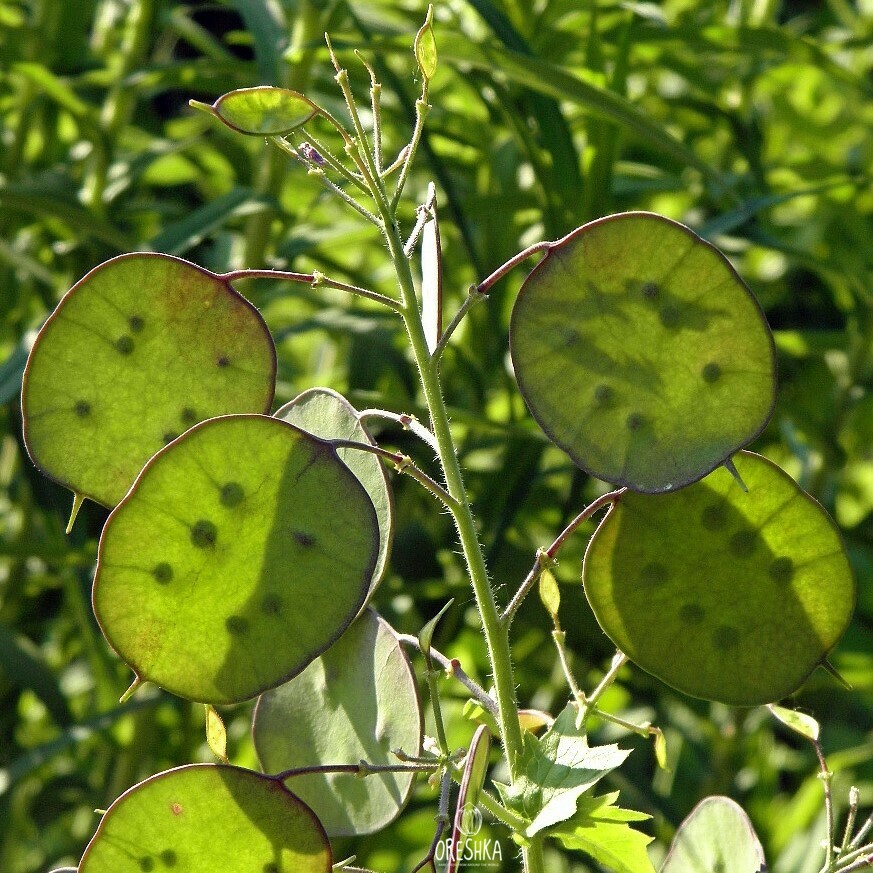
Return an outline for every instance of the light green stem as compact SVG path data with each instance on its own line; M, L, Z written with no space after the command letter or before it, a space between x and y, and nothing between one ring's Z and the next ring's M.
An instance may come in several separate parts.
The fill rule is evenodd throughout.
M507 633L502 626L488 575L450 429L436 362L431 358L421 321L412 274L392 209L383 199L379 197L379 206L385 226L385 235L397 274L402 296L404 320L417 366L449 494L457 501L457 507L452 510L481 617L496 689L501 731L511 779L516 778L518 758L522 749L522 737L517 713L518 709Z

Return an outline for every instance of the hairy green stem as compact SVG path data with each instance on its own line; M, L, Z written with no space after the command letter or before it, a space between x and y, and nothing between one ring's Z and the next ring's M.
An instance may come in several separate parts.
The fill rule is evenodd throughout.
M572 533L583 523L605 506L614 504L618 502L627 489L621 488L602 495L587 506L569 523L548 548L537 552L536 560L533 567L504 611L501 617L501 621L506 627L510 625L523 600L538 581L544 570L553 563L557 553Z
M334 448L344 448L358 450L373 454L390 462L398 473L404 473L417 481L441 501L452 512L456 511L459 505L457 500L441 486L419 469L408 456L401 453L395 453L377 446L353 440L334 439L329 441Z
M448 757L450 753L442 713L437 680L441 671L437 671L432 669L427 669L426 678L433 712L438 744L441 752L443 756Z

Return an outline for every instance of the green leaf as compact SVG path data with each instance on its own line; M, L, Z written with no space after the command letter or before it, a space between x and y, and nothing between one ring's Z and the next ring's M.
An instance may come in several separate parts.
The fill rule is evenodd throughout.
M745 452L735 456L736 467L749 489L746 494L728 470L720 469L691 487L669 495L625 494L597 529L586 554L582 573L586 593L599 623L616 645L641 667L676 688L694 696L745 706L768 703L795 691L837 642L850 621L855 599L854 577L838 530L826 512L783 471L764 457Z
M775 353L771 334L757 302L721 253L682 225L650 213L626 213L589 223L553 245L523 285L513 309L510 332L512 357L520 390L542 429L581 467L598 478L645 492L669 491L695 481L718 466L763 430L775 400Z
M566 848L582 850L608 869L620 873L654 873L654 869L645 849L653 838L633 829L627 822L650 819L648 815L614 806L618 792L598 797L588 796L581 798L575 815L549 831L549 835L560 841Z
M519 769L519 776L512 786L501 785L499 789L504 801L514 810L530 822L523 835L530 838L546 828L571 818L575 813L578 799L606 774L622 764L630 752L611 745L589 748L584 732L576 727L577 710L569 704L542 737L537 739L528 733L524 734L525 747Z
M178 870L187 873L253 873L328 873L332 865L331 850L319 821L307 806L275 780L247 770L224 765L204 764L184 766L160 773L130 788L108 808L79 865L79 873L136 873Z
M200 424L155 456L108 520L100 543L93 598L95 612L108 641L140 677L188 699L218 704L245 700L292 677L335 642L361 608L369 590L378 550L378 528L373 505L363 488L329 445L276 418L252 415L219 417Z
M273 396L276 361L272 340L260 313L222 278L181 259L150 253L122 255L95 268L71 289L42 328L31 351L23 381L22 398L25 440L32 459L45 473L76 492L107 506L118 504L149 457L197 422L216 415L268 411Z
M414 41L414 52L419 69L426 80L431 79L436 71L437 63L437 51L433 28L433 6L429 5L425 22L419 30Z
M420 650L428 666L428 669L433 669L432 659L430 652L434 635L439 622L452 605L455 598L451 598L439 611L439 612L422 627L418 635L418 641Z
M757 873L767 869L762 848L748 816L735 802L726 797L715 796L704 799L692 811L679 828L659 873Z
M496 719L478 700L470 698L466 701L463 707L462 712L463 717L478 724L487 726L495 737L500 735L500 729Z
M211 750L222 762L227 763L227 732L223 721L220 715L214 707L209 704L205 704L205 710L206 732L207 742Z
M262 136L285 135L306 124L320 111L316 104L298 92L287 89L268 86L259 86L231 91L223 95L209 108L197 103L196 108L205 108L229 127L243 134Z
M546 568L541 573L538 585L538 590L541 601L557 627L558 616L560 605L560 589L557 581L554 575L550 569Z
M343 396L328 388L314 388L304 392L278 410L273 416L290 423L322 439L343 439L376 446L375 441L359 419L357 412ZM356 477L367 492L375 508L379 527L379 554L370 589L371 595L381 579L389 557L393 534L393 497L388 477L380 460L374 454L351 448L338 448L338 455Z
M332 648L289 682L261 696L256 709L253 728L255 747L265 770L272 772L321 764L356 764L362 760L378 766L399 763L392 751L400 748L408 755L419 756L423 726L415 679L408 661L391 627L372 611L367 609ZM309 774L289 778L288 785L316 812L330 836L352 836L376 832L394 820L410 798L414 774L410 772L372 774L363 779L349 773Z
M811 716L802 712L771 704L768 708L774 717L800 735L814 742L819 740L820 728L818 721Z

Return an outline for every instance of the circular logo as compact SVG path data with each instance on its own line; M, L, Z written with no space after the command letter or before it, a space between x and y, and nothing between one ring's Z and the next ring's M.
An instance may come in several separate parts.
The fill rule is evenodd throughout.
M468 837L475 836L481 829L483 821L481 812L474 804L465 804L460 810L459 830L461 834Z

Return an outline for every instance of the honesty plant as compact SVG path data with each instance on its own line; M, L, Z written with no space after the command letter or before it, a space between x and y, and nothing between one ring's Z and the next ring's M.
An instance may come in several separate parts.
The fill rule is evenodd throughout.
M384 160L379 123L379 84L372 76L374 130L364 131L347 78L331 52L352 128L300 93L268 86L234 91L201 108L241 134L260 136L300 162L383 234L398 281L393 296L312 274L247 269L221 275L159 253L123 255L98 266L68 292L39 334L26 368L22 397L26 443L35 464L75 493L74 514L85 497L112 508L100 542L92 605L108 642L142 681L206 705L209 744L224 757L223 725L213 706L256 698L254 741L265 775L220 764L182 766L136 784L108 809L80 864L79 873L131 873L154 870L307 873L332 869L330 837L364 835L390 825L408 801L418 771L441 784L436 837L420 867L435 868L438 839L452 820L448 870L458 869L464 810L476 806L505 826L521 850L525 871L543 871L543 840L553 839L623 873L650 871L645 835L630 826L645 815L618 808L615 794L595 794L596 785L629 754L616 746L589 746L588 719L594 713L654 739L663 759L663 738L655 726L629 724L599 709L598 702L627 658L689 695L745 706L772 703L796 690L836 644L852 616L855 584L843 544L825 511L772 462L742 449L762 431L775 399L775 351L769 328L754 297L721 253L681 224L647 212L611 216L527 249L476 286L443 331L439 242L433 189L407 241L401 237L396 211L421 134L437 55L429 16L414 45L422 86L413 138L393 163ZM500 609L488 576L443 399L439 358L462 317L510 270L538 252L544 256L525 281L511 314L511 356L520 391L542 430L584 470L617 487L594 501L540 554L515 596ZM359 411L330 389L309 390L270 416L277 368L274 344L260 315L232 286L236 279L261 276L339 289L388 307L405 325L430 421L387 409ZM430 645L439 615L416 637L398 635L369 605L390 557L394 506L384 463L426 487L454 518L486 638L495 689L486 692ZM601 685L586 695L568 669L559 617L560 593L549 568L578 525L608 506L583 562L585 592L596 617L619 651ZM553 635L572 697L556 716L519 710L509 633L518 605L536 585L556 627ZM664 871L757 871L764 859L744 813L725 799L710 799L681 828ZM445 670L468 689L480 722L466 750L448 747L436 677ZM365 426L373 416L395 421L420 438L440 464L439 482L405 456L378 447ZM437 737L423 742L419 692L404 645L422 658ZM826 871L851 870L868 847L849 833L836 853L831 814ZM501 744L506 781L489 784L491 734ZM818 744L817 730L786 709L773 712ZM344 144L339 156L315 139L321 124ZM423 268L417 283L409 260L420 245ZM462 785L454 817L451 782Z

